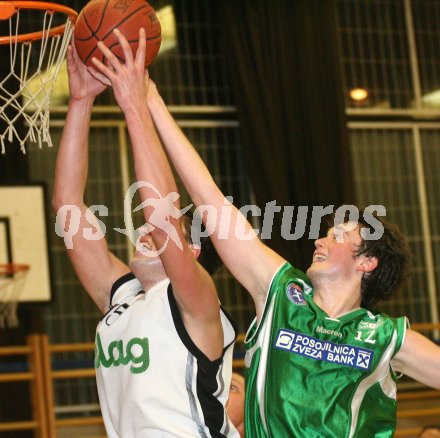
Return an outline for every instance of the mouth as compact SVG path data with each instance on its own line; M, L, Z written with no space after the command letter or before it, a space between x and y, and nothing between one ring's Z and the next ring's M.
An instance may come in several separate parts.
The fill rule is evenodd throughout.
M325 255L320 253L314 253L313 258L313 262L323 262L327 260L328 258L329 257Z
M143 248L150 250L152 249L152 246L150 242L140 242L140 247Z
M136 247L142 249L151 250L152 248L152 243L150 239L145 235L140 237L139 236Z

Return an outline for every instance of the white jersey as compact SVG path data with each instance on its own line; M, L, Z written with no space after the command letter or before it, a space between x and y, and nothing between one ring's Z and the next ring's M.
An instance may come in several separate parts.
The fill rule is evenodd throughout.
M239 437L238 433L226 415L225 406L228 397L232 368L233 343L236 335L231 319L221 310L221 318L224 335L224 353L222 358L211 362L193 343L184 326L169 280L164 280L145 293L137 279L130 273L116 281L111 292L111 308L98 325L96 334L95 361L97 384L102 414L108 438L211 437Z

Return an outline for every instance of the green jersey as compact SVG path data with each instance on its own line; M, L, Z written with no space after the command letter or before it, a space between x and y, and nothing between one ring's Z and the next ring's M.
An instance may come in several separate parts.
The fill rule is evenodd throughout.
M389 363L402 346L407 323L404 317L396 319L360 308L335 318L330 317L313 302L313 287L306 275L287 263L279 269L272 281L260 323L253 322L245 338L247 376L245 425L246 435L253 438L266 437L280 438L303 437L349 438L354 437L392 437L396 426L396 378Z

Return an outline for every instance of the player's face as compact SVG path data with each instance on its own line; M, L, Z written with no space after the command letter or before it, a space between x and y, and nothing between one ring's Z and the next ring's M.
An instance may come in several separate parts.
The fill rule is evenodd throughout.
M244 413L245 391L245 384L243 376L237 373L233 373L231 383L228 400L226 406L228 416L234 425L238 428L244 421Z
M421 438L440 438L440 428L436 427L431 427L433 428L428 428L423 431L419 436Z
M139 236L136 242L136 249L133 257L130 263L131 266L136 265L142 265L146 267L150 265L154 265L155 266L162 263L160 257L161 250L158 251L156 247L153 239L150 233L149 227L146 225L139 228ZM196 258L199 255L200 251L195 247L191 246ZM186 231L182 222L182 229L185 235Z
M130 262L130 267L138 279L140 279L151 274L151 269L159 269L163 270L162 263L160 257L155 253L156 249L152 237L147 228L142 227L139 231L139 236L136 243L136 249L133 257Z
M135 256L141 257L145 257L148 255L150 251L153 252L157 249L156 248L152 237L148 230L143 230L141 229L139 237L137 241L136 247L136 251Z
M357 270L359 259L355 255L358 248L362 241L360 234L360 227L353 223L345 223L337 226L330 229L326 236L315 241L315 248L312 263L307 272L308 275L312 280L324 276L332 276L330 277L353 275Z
M155 281L165 278L166 276L160 257L154 254L155 248L153 239L147 230L141 228L139 238L137 239L136 246L136 250L133 257L130 261L130 268L135 276L141 283L145 287Z
M142 225L138 231L139 235L136 241L134 259L153 259L158 257L159 255L153 239L151 235L150 228L147 224Z

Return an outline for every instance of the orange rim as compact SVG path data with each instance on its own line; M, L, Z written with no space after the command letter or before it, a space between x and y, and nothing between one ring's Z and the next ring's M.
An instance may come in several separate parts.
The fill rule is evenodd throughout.
M10 18L20 9L31 9L36 10L49 11L52 13L59 12L67 15L74 24L78 15L76 11L66 6L54 3L35 1L7 1L2 3L2 14L0 14L0 20L5 20ZM15 43L39 40L44 36L45 31L40 31L24 34L12 37L8 36L0 37L0 45L4 44L8 44L11 42ZM50 37L61 34L65 31L66 24L51 28L47 34Z
M22 264L8 263L6 264L0 264L0 276L4 276L11 275L15 274L19 272L26 272L30 269L30 265Z

